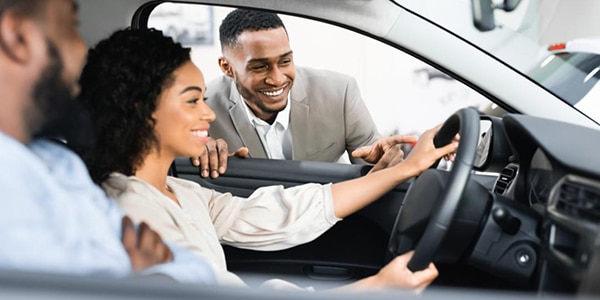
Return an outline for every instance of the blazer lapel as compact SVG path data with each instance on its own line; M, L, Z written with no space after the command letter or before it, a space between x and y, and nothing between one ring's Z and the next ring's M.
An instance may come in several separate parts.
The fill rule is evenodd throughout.
M268 158L259 137L255 129L248 118L240 96L234 84L231 84L230 99L231 105L229 109L229 114L235 128L244 145L248 148L250 157L259 158ZM233 151L238 149L229 149Z
M306 160L307 140L307 127L302 124L309 124L308 115L309 117L309 107L306 102L307 96L304 84L300 75L297 73L291 92L291 97L290 127L292 135L292 139L293 149L292 156L294 160ZM296 126L293 124L299 124Z

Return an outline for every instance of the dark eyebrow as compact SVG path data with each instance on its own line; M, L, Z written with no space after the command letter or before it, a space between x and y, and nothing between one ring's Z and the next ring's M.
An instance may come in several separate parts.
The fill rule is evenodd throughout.
M195 90L196 91L203 92L202 88L201 88L197 86L191 86L187 87L180 92L180 95L185 93L189 91Z
M270 60L267 58L254 58L256 59L251 59L248 61L249 63L254 62L266 62ZM283 58L283 57L291 55L294 52L290 50L290 51L283 54L279 56L279 58Z
M79 9L79 5L78 4L76 1L72 1L72 6L73 12L77 13Z

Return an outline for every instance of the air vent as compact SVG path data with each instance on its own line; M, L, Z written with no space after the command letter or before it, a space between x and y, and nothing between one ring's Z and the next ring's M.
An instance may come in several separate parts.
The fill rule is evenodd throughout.
M600 223L600 189L582 184L571 182L565 182L560 186L558 198L556 204L556 211L575 218L590 221L596 223Z
M494 191L494 192L499 194L503 194L507 191L518 172L518 165L513 164L509 164L501 171L497 180L495 184Z

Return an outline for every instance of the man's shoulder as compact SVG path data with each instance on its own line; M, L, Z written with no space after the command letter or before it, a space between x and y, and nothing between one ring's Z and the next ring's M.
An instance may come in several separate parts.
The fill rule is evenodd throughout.
M49 203L50 199L58 199L85 198L105 198L98 187L92 181L85 165L78 155L63 144L43 139L34 140L28 145L24 145L6 138L6 136L0 136L0 145L5 155L0 156L0 185L7 194L21 195L22 200L26 199L36 202L43 200ZM40 197L41 193L45 196Z
M231 86L232 82L231 78L227 76L223 75L220 76L211 80L207 83L207 92L206 90L207 95L220 95L223 97L227 97L223 95L229 94L228 93L228 92Z
M219 110L219 108L226 109L229 107L229 100L231 95L232 79L224 75L210 81L207 85L207 90L205 95L207 99L206 102L213 110ZM216 112L219 113L219 111Z
M17 165L23 168L30 164L40 167L44 166L50 168L58 161L69 160L67 161L79 160L78 156L64 145L61 145L57 142L45 139L36 139L27 145L24 144L0 132L0 147L3 151L3 155L0 155L0 163L3 168L12 165Z
M297 67L296 80L292 89L292 96L295 100L304 102L311 106L322 105L328 107L338 107L346 102L349 95L354 96L358 90L356 80L351 76L334 71L303 67Z
M11 193L24 191L31 192L32 190L27 183L43 179L40 174L40 171L43 171L44 166L39 160L29 147L10 137L0 132L0 149L2 149L2 155L0 155L0 189L2 189L4 196L9 197Z
M39 157L51 167L55 165L68 165L77 164L79 168L87 170L81 158L64 143L50 139L42 138L33 141L29 147L34 154Z
M350 75L331 70L314 68L310 67L306 67L296 67L296 72L299 77L303 79L316 81L321 80L325 77L328 80L322 81L326 83L332 80L336 80L343 81L354 80L354 78Z
M0 148L2 149L3 155L0 155L0 160L3 164L8 162L15 161L15 156L21 156L28 155L32 154L30 150L23 144L12 138L0 131Z

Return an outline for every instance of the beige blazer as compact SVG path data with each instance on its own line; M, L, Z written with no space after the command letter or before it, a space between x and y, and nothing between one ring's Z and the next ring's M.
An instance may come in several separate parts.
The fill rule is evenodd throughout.
M293 159L330 162L336 162L346 150L350 152L364 145L370 145L380 137L369 111L363 101L357 84L354 78L336 72L297 67L295 80L291 92L291 109L290 123L293 142ZM248 147L251 157L263 158L267 157L259 136L247 116L239 93L229 77L223 76L208 83L207 104L215 111L216 119L211 125L209 133L213 138L222 138L227 141L230 152L243 146ZM362 160L350 159L354 163L362 163Z

